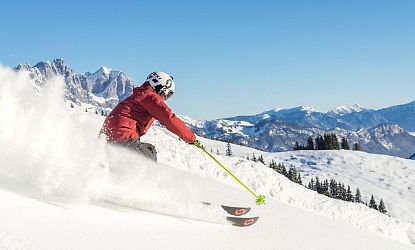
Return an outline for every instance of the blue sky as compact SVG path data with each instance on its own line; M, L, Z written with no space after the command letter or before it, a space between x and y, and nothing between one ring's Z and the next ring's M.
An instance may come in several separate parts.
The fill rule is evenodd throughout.
M95 71L102 65L124 71L139 84L153 70L166 71L174 76L177 88L176 95L168 102L175 112L201 119L219 118L243 114L254 114L280 107L292 107L307 104L324 112L338 105L358 103L371 108L379 108L409 102L415 100L415 1L332 1L241 1L1 1L0 6L1 11L0 64L11 66L26 62L34 64L42 60L64 59L76 72Z

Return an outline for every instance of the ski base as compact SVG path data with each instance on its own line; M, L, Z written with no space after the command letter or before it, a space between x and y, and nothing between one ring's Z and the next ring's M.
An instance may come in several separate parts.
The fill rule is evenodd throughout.
M244 218L238 217L226 217L228 222L230 222L233 226L242 227L247 227L252 225L258 221L259 217Z

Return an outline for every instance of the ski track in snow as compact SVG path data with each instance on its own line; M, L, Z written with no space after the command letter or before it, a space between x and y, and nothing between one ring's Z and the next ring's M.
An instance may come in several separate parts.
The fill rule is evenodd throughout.
M177 239L181 235L189 235L195 239L203 240L203 233L220 240L224 248L253 249L333 249L338 242L345 243L347 239L356 239L357 243L343 244L339 249L363 249L361 244L377 245L381 249L403 249L415 244L415 226L411 223L381 214L362 205L329 199L292 182L263 165L245 159L247 153L254 149L239 148L241 157L217 156L219 160L252 189L267 196L267 204L252 211L262 216L257 225L245 231L219 225L186 220L204 220L215 223L223 224L223 212L217 207L202 207L199 201L208 201L233 205L254 205L253 198L238 186L236 182L194 146L185 144L165 129L153 128L142 139L156 144L159 157L159 164L152 163L135 154L119 148L110 146L96 136L104 118L78 109L69 109L69 103L63 103L63 80L53 79L39 94L35 94L26 75L0 66L0 112L7 115L7 119L0 119L0 157L2 161L0 169L0 196L7 201L0 208L0 249L35 249L41 245L43 249L66 248L61 244L68 244L67 249L89 249L95 241L101 248L114 249L116 242L130 240L133 245L123 242L121 248L137 248L141 241L142 247L150 249L177 247L188 241L185 237ZM263 155L266 159L275 158L283 161L287 164L304 164L300 159L316 157L316 161L328 158L314 152L287 152ZM369 161L373 160L369 154L343 152L334 157L328 167L336 166L339 158L344 161ZM321 232L334 238L318 241L317 234L308 232L306 226L321 226ZM390 162L391 167L399 167L391 171L399 177L402 170L398 160L394 164L391 157L380 157L379 163ZM223 148L225 144L201 138L202 142L209 148ZM341 230L346 238L336 238L331 229ZM205 250L218 245L204 239ZM297 241L286 232L302 236L305 242ZM287 239L271 240L276 229L275 235L285 235ZM146 211L175 216L167 217L147 213ZM67 235L57 237L60 227ZM192 249L195 243L191 241L185 249ZM164 234L165 242L159 238L159 231ZM137 208L142 211L129 211L128 207ZM82 233L93 238L88 241ZM140 218L145 228L140 228Z

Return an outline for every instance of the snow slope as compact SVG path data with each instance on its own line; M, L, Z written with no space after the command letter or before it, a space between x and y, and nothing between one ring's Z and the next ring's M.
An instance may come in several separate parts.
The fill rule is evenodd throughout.
M165 249L321 249L411 249L413 248L341 222L335 222L331 219L322 217L306 210L293 208L288 204L272 201L264 208L258 209L254 212L262 217L258 224L250 228L243 229L173 217L168 217L148 212L104 205L94 205L78 203L60 202L52 202L49 198L44 200L35 199L8 191L0 190L0 197L8 202L1 208L2 225L0 229L7 237L0 240L0 247L5 246L11 249ZM235 199L243 194L238 190L201 179L202 183L193 183L199 187L206 190L204 196L212 192L222 194L224 199ZM196 178L190 175L182 177ZM315 227L319 230L309 230Z
M35 95L30 81L26 75L16 73L9 69L0 68L0 112L7 115L7 119L0 119L0 201L0 249L218 249L369 249L413 249L415 242L415 227L410 223L383 215L360 204L347 203L329 199L292 182L263 165L238 157L217 156L220 160L245 182L257 192L267 196L267 204L262 207L255 207L251 214L262 217L257 224L249 228L241 229L224 225L223 214L218 207L203 207L199 201L254 206L254 199L240 187L197 148L185 144L164 129L152 128L142 140L156 143L159 154L160 164L154 164L133 153L106 144L96 136L104 118L95 114L68 108L70 103L63 103L63 82L58 79L53 80L48 88ZM207 145L218 145L214 141L202 140Z
M257 157L262 154L267 164L273 160L279 163L283 163L287 168L294 167L301 173L303 183L306 184L313 178L317 177L321 180L334 178L336 180L351 186L353 194L357 187L362 191L362 201L369 201L373 193L378 204L381 198L384 200L389 214L397 218L414 222L415 220L415 174L415 162L412 160L389 156L372 154L361 152L343 150L337 151L295 151L272 153L265 152L237 145L232 145L233 154L245 158L248 156L252 158L253 152ZM219 151L224 154L226 147L226 143L211 141L213 142L206 141L206 147L214 152Z

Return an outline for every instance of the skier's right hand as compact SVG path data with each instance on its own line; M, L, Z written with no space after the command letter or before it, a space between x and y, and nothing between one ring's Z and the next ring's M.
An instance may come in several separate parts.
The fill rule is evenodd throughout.
M199 144L201 143L197 140L194 141L189 143L191 145Z
M193 145L194 145L200 148L201 147L203 147L201 144L199 140L195 140L195 141L188 144Z

